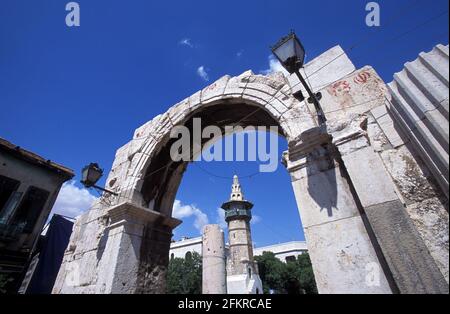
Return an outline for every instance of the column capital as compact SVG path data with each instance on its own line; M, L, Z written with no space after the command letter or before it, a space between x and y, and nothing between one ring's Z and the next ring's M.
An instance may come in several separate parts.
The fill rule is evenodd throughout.
M333 139L332 141L334 146L338 149L341 155L345 155L363 148L370 146L370 144L367 133L367 125L368 121L367 116L363 115L361 116L354 117L346 121L337 121L334 125L330 126L329 130L331 135Z
M110 218L110 228L117 225L121 225L124 223L128 223L145 225L152 224L156 222L161 226L170 227L168 228L173 229L183 222L182 221L171 217L166 216L158 212L127 202L123 202L108 209L107 213Z
M282 162L290 173L293 181L323 171L330 169L336 166L334 160L333 148L331 147L332 139L325 126L311 129L303 133L297 138L289 142L288 151L283 153L283 158Z
M319 127L312 128L303 132L297 137L289 142L288 147L289 155L291 158L299 156L305 155L313 151L319 147L329 143L331 143L332 137L328 132L326 126L321 126Z

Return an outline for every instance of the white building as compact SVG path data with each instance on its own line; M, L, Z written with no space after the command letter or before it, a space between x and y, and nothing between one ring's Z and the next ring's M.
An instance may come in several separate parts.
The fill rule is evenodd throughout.
M262 247L254 247L254 256L262 255L264 251L274 253L277 258L284 262L288 261L295 258L300 255L308 251L307 246L305 241L292 241L288 242L280 243ZM197 237L195 238L184 238L180 241L172 242L170 248L170 257L172 258L176 257L181 258L185 258L187 252L192 252L190 253L196 252L201 255L202 249L202 237ZM226 249L228 252L228 243Z

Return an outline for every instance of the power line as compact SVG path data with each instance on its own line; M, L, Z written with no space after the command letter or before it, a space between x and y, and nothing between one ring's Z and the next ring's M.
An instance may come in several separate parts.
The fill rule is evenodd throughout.
M212 177L213 177L226 180L232 180L233 178L233 176L227 176L217 175L207 170L202 167L197 163L196 162L192 162L192 164L199 168L199 169ZM242 176L241 174L239 177L239 179L244 179L251 178L262 173L259 171L256 172L252 173L251 174Z
M283 240L292 240L292 237L289 237L283 234L278 232L273 229L268 225L264 223L262 219L260 221L263 225L263 226L274 234L278 236Z
M353 45L346 51L344 51L322 66L313 72L308 74L309 78L313 76L323 69L343 56L345 56L351 51L360 46L364 43L371 39L371 36L366 36L361 40ZM406 9L397 10L396 13L400 12L404 12L400 17L406 16L414 8L418 5L421 0L416 0L414 4L410 6ZM397 14L394 14L383 27L387 27L393 24L394 22L399 20L395 18ZM426 24L431 21L415 26L413 30ZM447 11L440 14L436 17L433 17L432 20L433 20L448 12ZM301 83L299 82L292 86L292 88L297 86ZM395 38L387 40L389 41L394 40L399 38ZM407 34L403 34L401 37ZM408 34L411 30L407 32ZM305 74L306 76L306 69Z

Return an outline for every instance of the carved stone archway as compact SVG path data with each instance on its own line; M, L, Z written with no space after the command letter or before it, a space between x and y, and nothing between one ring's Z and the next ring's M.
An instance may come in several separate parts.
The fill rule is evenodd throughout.
M235 77L224 76L216 82L182 101L136 130L132 140L117 151L115 160L107 181L107 188L116 191L119 196L105 196L78 220L54 288L54 293L163 293L165 289L165 273L168 261L172 229L182 222L171 217L173 203L187 163L170 161L170 130L177 125L189 126L194 117L201 117L206 123L221 126L237 123L241 125L278 125L280 134L286 137L290 149L284 156L286 167L292 179L292 184L301 217L319 291L323 293L354 293L437 292L445 290L445 281L429 254L423 254L424 244L408 217L391 178L373 147L367 128L368 121L367 112L385 103L386 92L384 84L370 67L348 75L341 85L329 84L325 86L323 104L329 118L328 126L319 127L308 103L298 101L293 95L293 83L279 74L268 76L256 75L249 71ZM396 238L395 231L401 225L403 239ZM363 105L357 103L358 97L367 100ZM414 274L411 269L419 270Z

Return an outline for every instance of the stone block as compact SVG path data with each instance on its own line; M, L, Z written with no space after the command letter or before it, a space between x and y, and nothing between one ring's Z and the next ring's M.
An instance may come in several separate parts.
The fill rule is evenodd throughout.
M228 82L230 78L230 76L226 75L221 78L212 84L203 89L201 95L201 102L204 103L208 102L215 99L219 98L223 95Z
M201 96L202 92L201 90L197 92L196 93L189 97L189 100L190 108L192 112L196 110L201 104Z
M317 123L312 116L307 106L296 106L292 107L281 116L279 120L281 126L286 133L287 141L293 140L301 135L305 131L317 127Z
M307 77L311 85L313 90L317 91L325 86L346 76L355 71L355 67L344 51L340 46L335 46L325 52L309 62L305 65L304 69L305 78ZM300 83L296 75L290 75L288 79L291 86L296 90L300 87Z
M398 199L394 185L379 156L374 152L372 147L367 147L349 154L342 156L344 163L361 202L364 207L379 204Z
M360 216L355 216L305 228L305 234L308 244L308 248L313 266L315 278L319 293L324 294L390 294L391 290L379 262Z
M434 197L415 203L408 205L406 209L410 217L423 240L427 248L437 265L448 285L449 282L449 215L439 198Z
M391 116L389 113L386 105L382 105L370 111L372 114L376 120L376 121L391 145L396 148L406 143L405 142L397 129Z
M347 183L341 175L339 168L329 170L318 173L293 182L292 183L296 198L298 207L302 222L302 226L305 228L360 215L359 213Z
M184 124L183 123L185 119L191 112L189 98L187 98L169 109L169 113L170 119L174 125Z
M448 285L426 247L418 232L409 218L403 205L399 200L368 206L365 211L391 271L397 285L401 293L449 293Z
M385 98L387 94L387 90L384 83L373 68L367 66L320 90L322 94L322 98L320 102L327 119L332 120L337 120L344 119L352 114L362 114L385 103ZM308 104L312 112L314 112L314 104Z
M381 153L381 157L385 166L393 180L400 194L406 205L412 204L427 199L438 196L435 191L428 181L427 177L429 173L424 173L407 147L404 146L398 149L387 150Z
M245 88L245 82L244 86L241 86L241 81L242 77L234 77L230 79L229 80L223 94L225 99L226 98L237 98L241 97Z

